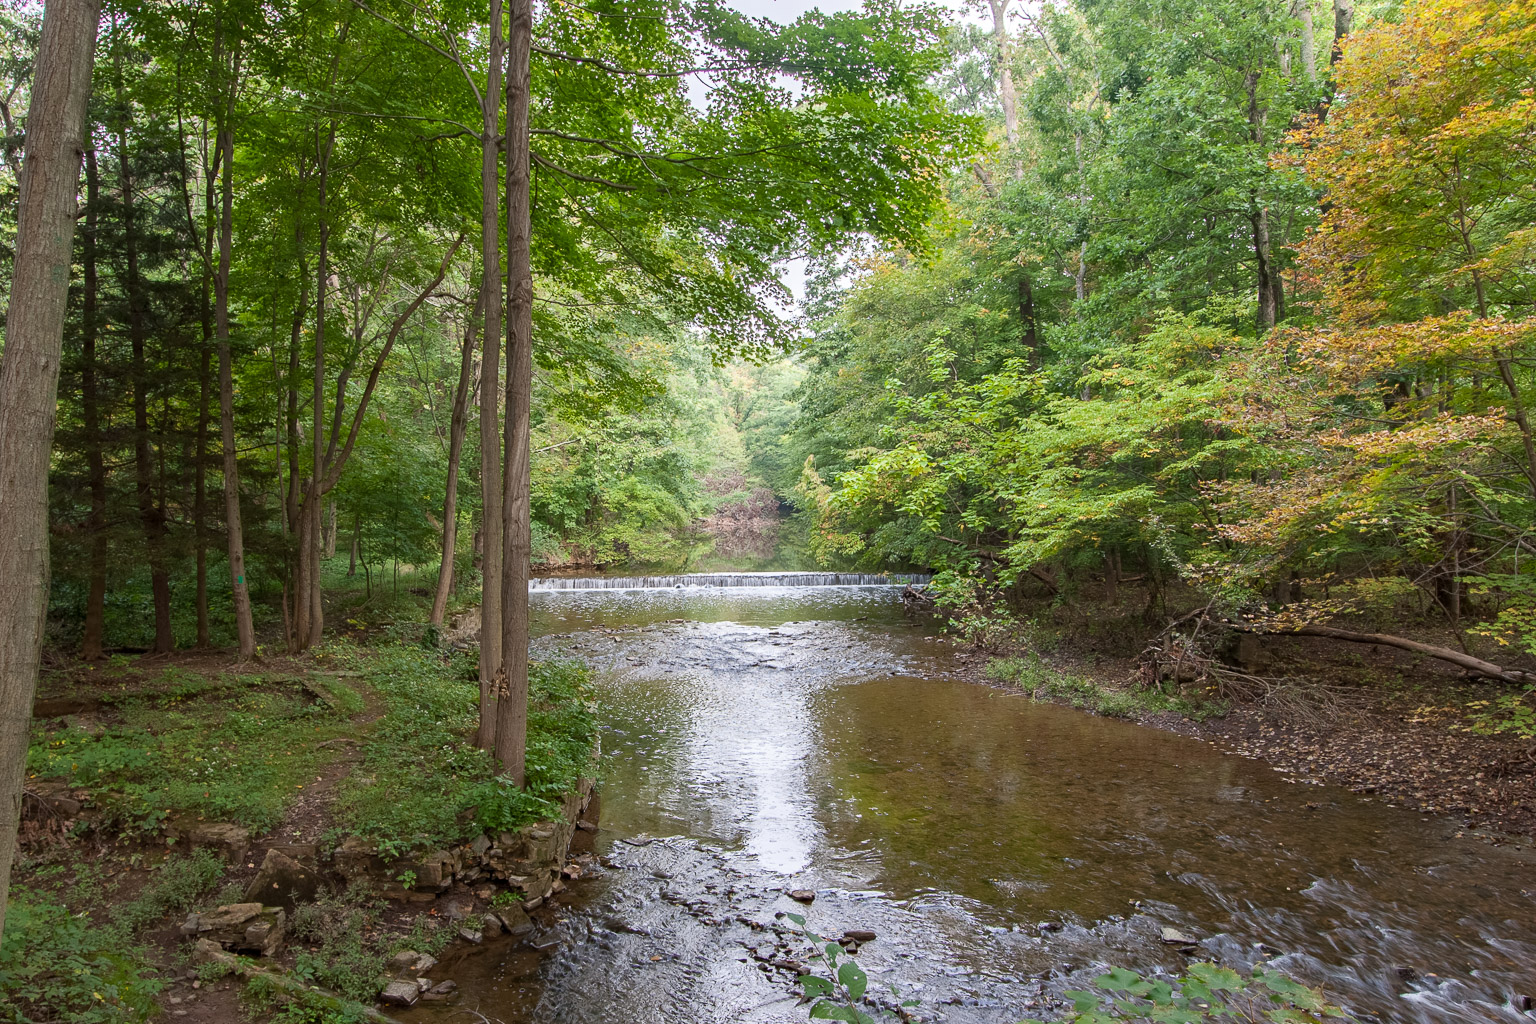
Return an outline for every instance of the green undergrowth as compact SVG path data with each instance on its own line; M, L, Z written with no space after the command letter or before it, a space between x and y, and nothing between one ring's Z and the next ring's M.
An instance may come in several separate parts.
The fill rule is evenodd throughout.
M463 654L448 657L424 644L401 643L368 649L335 643L323 653L326 660L361 673L384 703L385 713L363 740L360 763L342 784L336 807L338 831L375 840L385 852L396 853L459 842L480 831L504 830L552 816L580 777L591 774L596 728L588 690L590 671L576 662L542 663L531 665L525 789L519 790L499 775L490 756L472 745L478 719L478 686L473 658Z
M1259 965L1246 974L1210 963L1194 963L1182 977L1148 978L1119 966L1092 981L1093 991L1069 991L1064 994L1074 1002L1070 1024L1114 1024L1158 1021L1176 1024L1251 1024L1268 1021L1277 1024L1320 1024L1336 1020L1351 1024L1357 1020L1341 1007L1329 1003L1320 989L1308 987L1279 972ZM1020 1024L1044 1024L1031 1018Z
M0 955L0 1022L72 1021L76 1024L101 1024L147 1020L156 1012L155 996L164 988L137 937L146 927L191 907L222 878L223 864L206 850L184 856L171 854L151 872L149 879L132 898L114 901L121 882L107 879L99 863L58 863L38 868L12 886Z
M1130 689L1108 687L1090 679L1061 672L1050 667L1035 655L994 659L984 670L989 679L1019 687L1035 699L1060 701L1076 708L1105 716L1133 720L1147 714L1169 711L1200 721L1226 712L1225 704L1202 696L1192 696L1155 687Z
M62 779L89 792L96 824L125 832L158 830L170 817L183 816L235 822L260 832L278 822L287 803L319 766L337 755L317 743L344 734L349 716L362 706L358 695L339 683L233 674L204 677L182 671L183 684L125 695L111 704L114 720L107 724L70 717L35 723L27 770L33 777Z

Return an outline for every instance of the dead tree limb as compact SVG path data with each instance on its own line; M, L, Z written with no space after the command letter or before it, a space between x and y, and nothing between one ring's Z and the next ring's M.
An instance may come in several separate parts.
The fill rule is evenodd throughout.
M1536 683L1536 673L1501 666L1453 649L1386 634L1356 632L1323 625L1309 625L1288 629L1265 630L1236 623L1227 623L1231 628L1238 632L1285 636L1317 637L1385 646L1422 654L1461 667L1476 676L1512 683Z

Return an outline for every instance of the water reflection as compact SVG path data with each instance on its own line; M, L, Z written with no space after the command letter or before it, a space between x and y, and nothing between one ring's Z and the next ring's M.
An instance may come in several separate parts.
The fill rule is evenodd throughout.
M1271 770L1185 738L1025 701L952 679L949 648L903 620L891 588L763 589L748 591L573 591L533 595L540 656L568 650L599 667L605 732L604 843L614 871L579 890L577 913L559 926L567 944L546 962L538 1002L493 1004L504 1021L800 1020L779 977L744 953L761 941L790 886L821 889L812 917L824 930L867 926L882 936L864 952L870 971L923 1001L922 1019L1003 1022L1034 1012L1044 989L1056 990L1111 962L1174 971L1184 959L1158 939L1164 924L1201 938L1199 955L1242 966L1266 957L1386 1021L1525 1020L1523 996L1536 994L1536 901L1529 853L1451 839L1446 825L1329 788L1291 785ZM473 972L457 978L473 992Z

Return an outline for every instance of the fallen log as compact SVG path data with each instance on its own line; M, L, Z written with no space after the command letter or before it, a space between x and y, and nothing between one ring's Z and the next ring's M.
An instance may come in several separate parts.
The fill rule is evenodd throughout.
M216 963L232 974L263 988L267 994L281 1001L314 1008L318 1007L340 1015L359 1017L371 1024L401 1024L397 1020L363 1004L354 1002L334 993L307 984L281 971L262 967L224 950L207 938L197 941L194 952L194 960L206 963Z
M1422 654L1463 668L1475 676L1511 683L1536 683L1536 673L1505 667L1453 649L1425 643L1387 634L1356 632L1323 625L1309 625L1286 629L1264 629L1228 622L1229 627L1238 632L1284 636L1314 637L1385 646Z

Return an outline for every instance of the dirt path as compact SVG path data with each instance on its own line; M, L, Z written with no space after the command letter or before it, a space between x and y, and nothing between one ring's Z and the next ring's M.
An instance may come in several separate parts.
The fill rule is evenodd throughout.
M318 746L337 750L337 754L314 778L289 805L282 820L265 835L253 840L251 856L246 860L257 865L267 849L273 846L317 843L333 822L331 812L341 780L347 777L360 759L362 738L385 713L384 702L357 673L330 671L314 671L315 675L327 676L339 680L359 694L364 703L364 708L348 720L354 735L321 742Z

